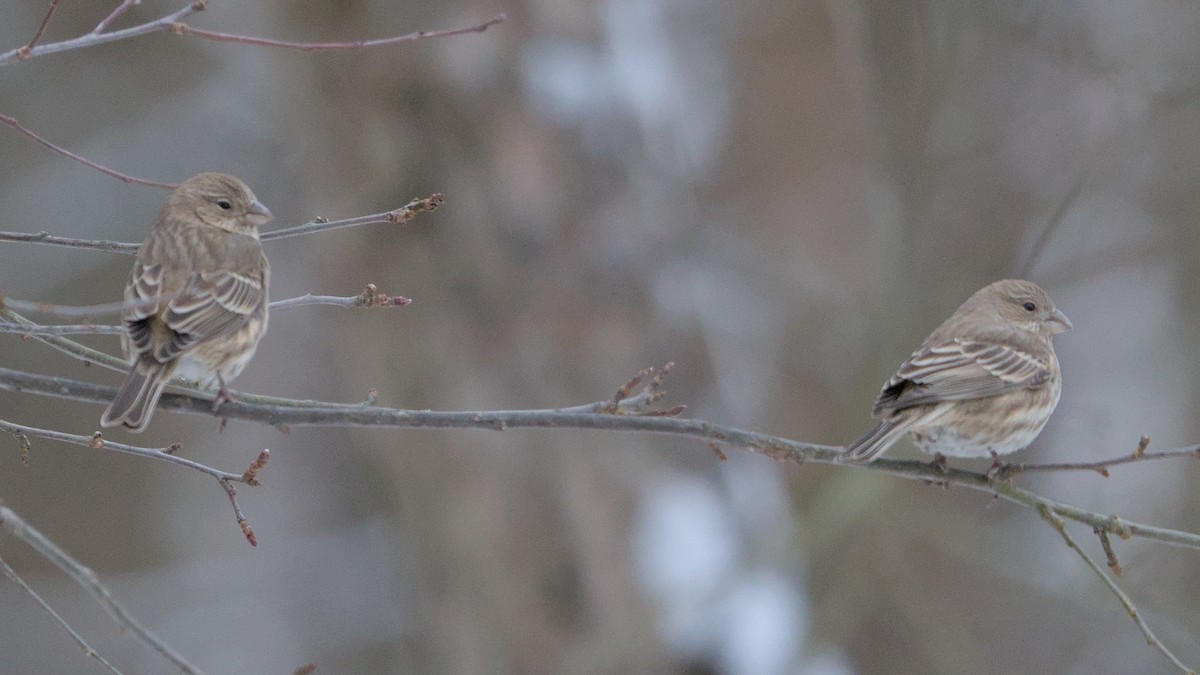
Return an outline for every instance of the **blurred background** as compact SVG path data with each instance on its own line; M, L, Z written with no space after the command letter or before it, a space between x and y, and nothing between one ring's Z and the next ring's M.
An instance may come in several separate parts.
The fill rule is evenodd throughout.
M562 0L459 2L363 0L220 0L188 21L197 27L293 40L352 40L475 25L503 10L509 20L483 33L362 51L314 54L212 42L162 33L0 68L0 110L61 145L118 170L171 183L208 169L241 176L277 216L267 229L394 209L413 197L445 192L446 206L403 227L370 226L271 242L272 296L357 294L367 282L415 301L401 310L282 309L236 389L297 398L358 402L376 387L380 404L405 408L496 409L574 405L607 398L638 368L675 360L668 401L689 404L688 415L807 441L840 445L864 431L877 389L927 333L979 286L1015 274L1044 285L1077 327L1056 340L1066 379L1057 415L1020 461L1079 461L1130 453L1143 433L1157 450L1196 442L1200 285L1200 6L1184 0L965 2ZM1033 512L962 490L944 490L855 469L787 465L733 450L724 464L700 441L583 431L392 431L271 427L162 413L140 438L113 431L108 438L158 447L181 441L187 458L239 472L265 447L274 453L259 488L239 491L260 546L248 547L211 478L168 464L36 440L27 469L12 440L0 455L0 499L106 580L121 603L207 673L287 673L310 661L323 673L1173 673L1089 570ZM0 229L141 241L166 192L123 184L55 154L0 128ZM1089 473L1020 477L1019 484L1089 509L1188 531L1200 530L1196 463L1168 462L1119 468L1108 480ZM1189 665L1200 663L1200 559L1195 551L1115 540L1127 590L1158 635ZM0 243L0 290L15 297L83 305L118 300L132 261L124 255ZM104 655L127 673L167 673L167 665L23 543L5 536L0 552ZM26 594L0 580L0 672L100 672ZM0 392L3 419L85 435L97 429L101 406ZM11 335L0 336L0 365L116 385L120 377ZM2 49L28 42L49 0L9 0L0 11ZM44 42L86 34L118 2L62 3ZM172 13L183 1L145 0L120 22L123 27ZM1073 527L1086 550L1103 558L1093 535ZM87 340L115 353L113 337ZM893 455L919 457L906 442Z

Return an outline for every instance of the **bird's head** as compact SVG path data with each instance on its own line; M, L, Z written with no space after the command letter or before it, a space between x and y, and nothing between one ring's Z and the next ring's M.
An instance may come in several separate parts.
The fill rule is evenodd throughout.
M977 292L976 297L988 310L997 314L1000 319L1009 324L1029 332L1052 335L1071 330L1073 326L1071 322L1061 310L1057 309L1048 293L1036 284L1028 281L1007 279L995 282Z
M180 184L168 199L168 206L196 215L204 223L230 232L257 237L257 228L273 219L271 211L257 199L248 186L237 178L226 174L208 172L196 175Z

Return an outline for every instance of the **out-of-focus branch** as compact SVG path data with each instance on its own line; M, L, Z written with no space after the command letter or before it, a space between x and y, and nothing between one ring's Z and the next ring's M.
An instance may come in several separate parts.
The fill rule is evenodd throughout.
M80 324L46 325L29 326L0 322L0 334L9 333L29 336L42 335L52 336L90 334L119 335L125 332L125 327L114 325Z
M117 179L128 184L136 184L169 189L174 189L178 184L164 183L132 176L109 168L79 155L55 144L21 125L15 118L0 113L0 121L22 134L52 151L67 157L109 176Z
M122 675L119 671L84 640L80 634L30 586L18 575L6 561L0 559L0 571L13 582L24 590L57 622L66 630L71 637L80 647L86 656L93 658L103 665L109 672L115 675Z
M414 199L400 208L390 211L332 221L320 217L298 226L262 233L260 239L264 242L307 234L342 228L385 223L400 224L408 222L420 214L433 211L445 202L444 194L436 193L428 197ZM101 240L90 240L53 236L46 232L30 233L0 232L0 242L43 244L129 254L136 254L140 244Z
M174 295L158 296L130 301L125 301L84 306L70 306L20 300L0 295L0 308L8 308L21 311L68 317L82 317L121 313L128 309L136 309L153 306L165 300L170 300Z
M302 50L307 52L363 49L385 46L427 38L436 38L483 32L491 26L501 23L506 19L506 15L502 13L483 23L466 28L437 31L417 31L403 35L371 40L362 40L342 42L302 42L270 39L198 29L181 22L175 24L170 27L171 31L181 35L191 35L214 41L279 48Z
M1190 675L1196 675L1196 670L1187 666L1160 641L1142 617L1130 598L1116 583L1075 541L1070 535L1062 518L1049 507L1039 506L1037 511L1062 537L1069 548L1076 552L1114 595L1145 637L1148 644L1157 649L1181 672Z
M132 616L125 608L115 601L110 591L99 580L94 572L78 562L40 532L29 525L9 508L0 506L0 526L31 547L83 588L117 621L128 628L136 637L161 655L183 674L202 675L202 671L191 664L181 655Z
M682 412L679 406L665 411L619 409L618 413L589 411L611 409L612 400L571 408L498 411L440 411L395 409L370 405L354 405L282 399L283 405L256 403L237 396L214 413L210 400L196 395L167 393L161 398L157 409L258 422L281 428L297 426L485 429L499 431L521 428L579 429L634 432L688 437L754 452L784 462L838 464L842 448L803 442L699 420L673 417L663 413ZM1124 538L1139 537L1200 550L1200 534L1147 525L1091 511L1040 496L1006 482L997 481L984 474L950 468L944 474L941 468L922 462L885 459L855 468L882 472L932 484L955 485L990 494L1034 509L1047 508L1063 517ZM116 391L112 387L0 368L0 388L58 398L106 404Z
M248 470L241 474L225 472L176 455L181 446L177 444L165 449L139 447L107 440L98 431L90 437L22 425L0 419L0 430L14 434L21 443L23 454L29 452L28 437L44 438L95 449L104 449L172 463L196 470L215 478L228 495L232 504L237 521L248 541L256 546L257 540L238 504L231 482L238 482L254 486L258 485L257 475L269 458L269 450L263 450Z

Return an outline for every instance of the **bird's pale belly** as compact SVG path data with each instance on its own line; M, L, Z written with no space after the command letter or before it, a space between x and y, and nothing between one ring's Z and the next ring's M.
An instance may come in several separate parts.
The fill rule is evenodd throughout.
M1033 442L1045 426L1059 398L1060 386L1056 383L1039 390L1023 390L985 399L942 403L935 407L944 409L930 411L928 424L917 423L910 432L910 437L915 445L926 453L960 457L989 457L993 451L999 455L1009 454L1025 448Z

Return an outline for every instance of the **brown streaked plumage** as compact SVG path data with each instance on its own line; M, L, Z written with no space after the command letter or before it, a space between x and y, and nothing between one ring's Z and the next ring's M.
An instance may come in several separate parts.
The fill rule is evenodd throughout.
M846 447L842 457L847 461L868 463L879 456L907 432L920 449L936 456L984 457L1011 453L1028 446L1042 430L1057 404L1061 390L1061 373L1051 337L1073 327L1044 290L1028 280L1001 280L976 292L925 340L884 386L874 405L873 415L878 421L872 429Z
M271 212L257 200L251 190L238 178L218 173L201 173L180 184L167 200L137 254L130 283L125 288L127 302L162 297L159 303L125 311L123 347L132 369L100 420L104 428L122 424L136 432L146 428L164 387L173 375L195 380L205 387L221 387L238 375L251 358L267 324L267 293L269 265L262 251L257 228L272 218Z

